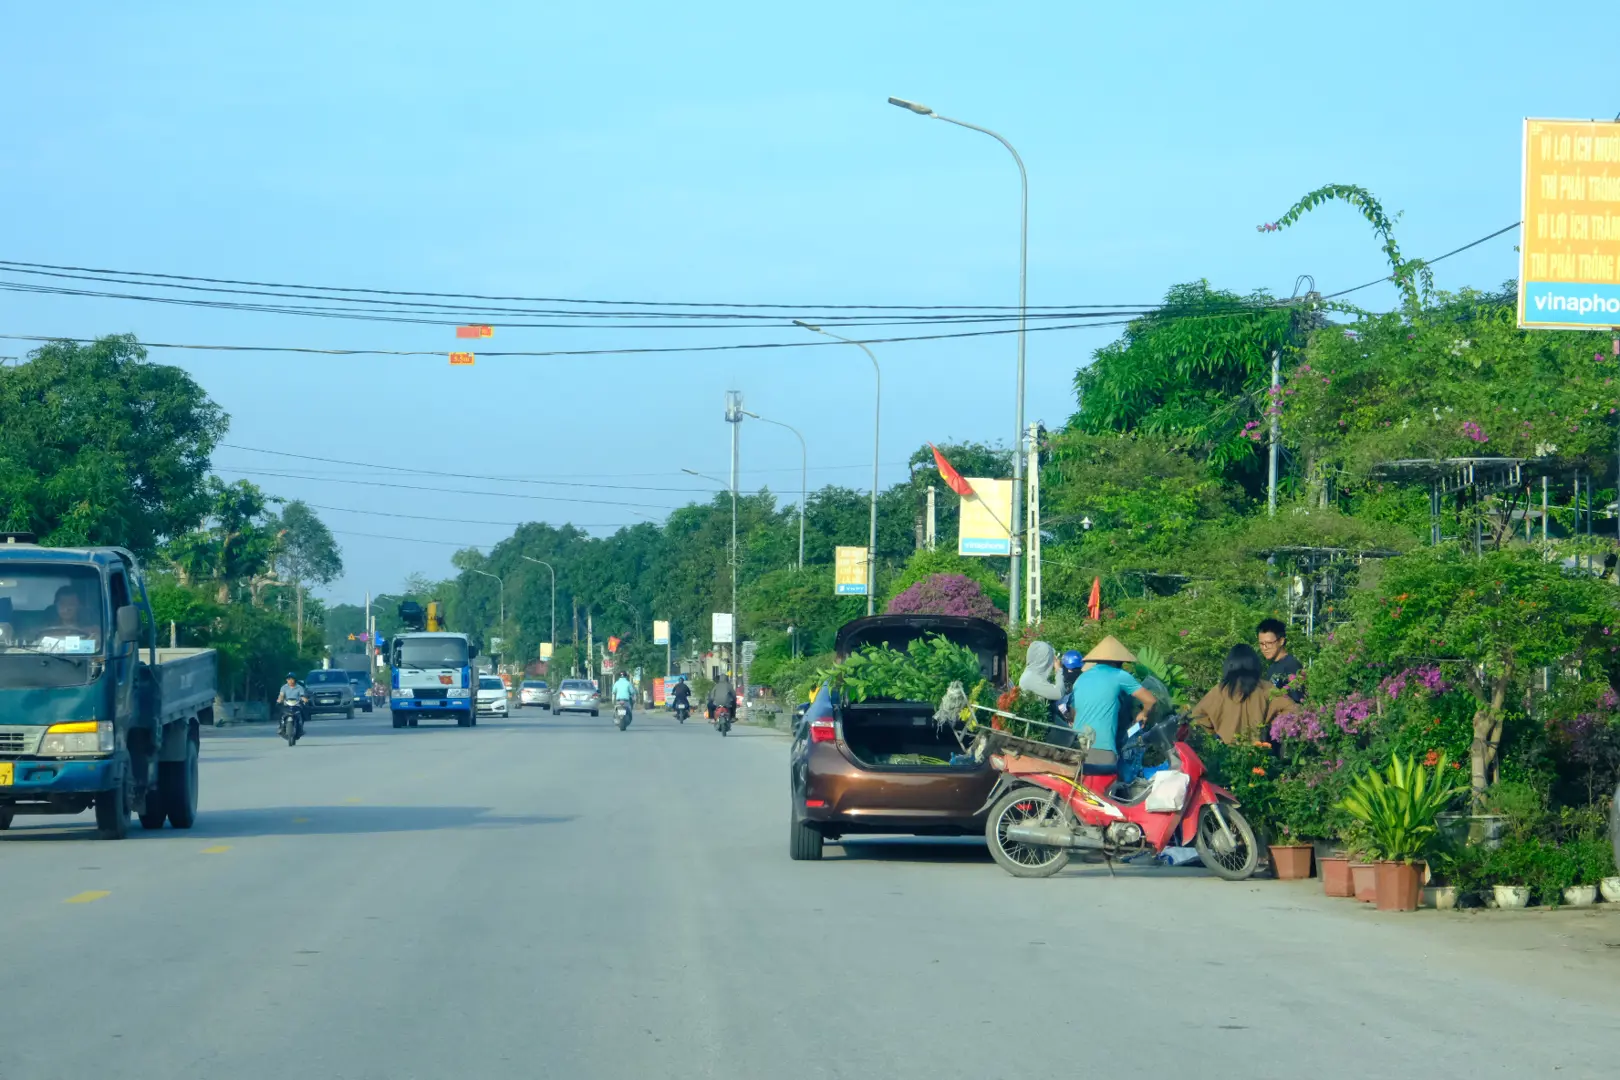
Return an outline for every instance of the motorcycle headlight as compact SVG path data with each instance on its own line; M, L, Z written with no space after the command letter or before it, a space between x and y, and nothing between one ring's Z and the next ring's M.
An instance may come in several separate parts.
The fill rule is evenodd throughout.
M39 753L46 756L109 753L115 749L113 725L110 721L78 721L53 724L49 727L40 745Z

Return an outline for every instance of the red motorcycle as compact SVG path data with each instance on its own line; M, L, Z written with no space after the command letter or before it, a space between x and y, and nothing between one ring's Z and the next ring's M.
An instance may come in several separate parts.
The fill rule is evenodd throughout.
M732 725L732 709L726 706L716 706L714 710L715 718L715 727L723 737L728 735Z
M1125 783L1110 769L1105 772L1083 764L1084 748L1066 749L997 732L988 749L991 766L1002 775L987 801L986 839L994 860L1015 877L1046 877L1064 869L1074 851L1098 852L1111 859L1161 852L1168 846L1193 846L1206 867L1224 880L1245 880L1257 870L1260 844L1232 793L1208 780L1203 763L1185 740L1181 718L1169 717L1128 741L1119 753L1122 760L1158 759L1163 768Z

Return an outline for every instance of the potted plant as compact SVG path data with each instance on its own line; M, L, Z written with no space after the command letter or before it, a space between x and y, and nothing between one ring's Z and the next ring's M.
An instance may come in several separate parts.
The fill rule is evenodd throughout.
M1506 910L1524 909L1535 894L1535 885L1543 875L1539 866L1541 846L1538 840L1508 837L1497 847L1488 851L1484 860L1483 877L1490 882L1491 896L1495 907Z
M1412 756L1396 757L1384 772L1373 768L1354 780L1339 806L1365 827L1369 854L1375 859L1376 904L1381 911L1408 911L1417 909L1421 883L1418 862L1433 848L1437 831L1436 818L1462 789L1443 755L1432 769L1419 765Z
M1317 860L1318 871L1322 879L1325 895L1332 897L1350 897L1354 895L1354 890L1349 856L1342 851L1336 851L1330 855L1318 855Z
M1573 869L1573 882L1563 889L1563 901L1572 906L1588 906L1596 902L1601 881L1614 870L1612 847L1608 838L1588 835L1578 837L1564 845Z
M1271 862L1278 880L1300 880L1310 878L1314 846L1308 837L1323 835L1326 831L1319 807L1321 802L1317 792L1300 779L1282 778L1275 783L1271 803L1274 825L1269 846Z
M1365 826L1360 821L1352 821L1342 834L1346 855L1346 870L1350 876L1349 891L1346 895L1351 896L1359 902L1372 903L1376 898L1374 864L1370 849L1371 842Z

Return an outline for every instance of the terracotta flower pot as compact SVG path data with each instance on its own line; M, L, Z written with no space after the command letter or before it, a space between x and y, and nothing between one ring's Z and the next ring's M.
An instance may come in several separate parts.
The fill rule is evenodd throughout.
M1341 856L1330 856L1317 859L1318 871L1323 881L1325 894L1330 897L1350 897L1354 895L1349 858Z
M1302 880L1310 877L1313 849L1310 845L1271 845L1269 849L1272 866L1278 880Z
M1418 867L1412 863L1394 862L1380 862L1375 865L1376 907L1382 911L1416 911L1420 897L1421 883Z
M1374 869L1374 864L1351 862L1349 867L1352 878L1354 898L1360 902L1371 903L1376 901L1376 885Z

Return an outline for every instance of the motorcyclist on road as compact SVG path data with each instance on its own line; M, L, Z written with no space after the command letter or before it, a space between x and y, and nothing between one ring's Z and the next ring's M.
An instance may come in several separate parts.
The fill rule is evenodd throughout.
M681 680L676 682L670 692L673 706L690 708L690 688L685 681Z
M714 682L709 695L708 704L708 718L712 724L715 719L715 710L718 706L734 710L736 706L736 690L728 674L722 673Z
M284 685L280 688L276 702L279 705L291 706L295 711L295 721L299 738L303 735L309 699L306 688L299 683L294 672L287 672Z
M632 709L635 693L635 687L625 674L620 674L613 686L613 696L616 704L621 702L625 704L627 711Z

